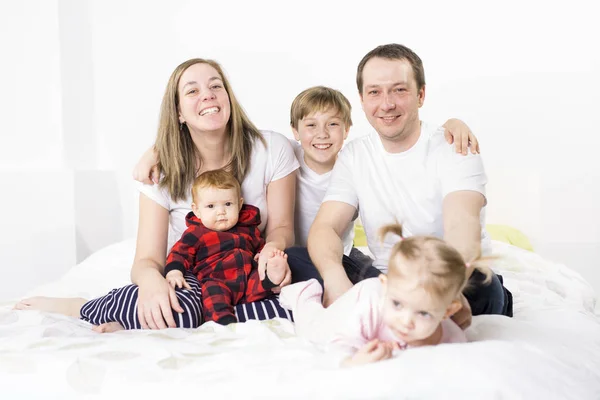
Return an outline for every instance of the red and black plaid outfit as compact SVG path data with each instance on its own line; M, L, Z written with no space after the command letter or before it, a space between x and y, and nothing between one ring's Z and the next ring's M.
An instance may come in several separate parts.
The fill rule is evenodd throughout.
M234 312L234 305L262 300L272 293L271 289L276 286L266 277L261 283L258 274L257 264L254 260L255 255L261 250L265 243L258 228L261 221L259 208L249 205L243 205L240 211L238 223L228 231L219 232L206 228L198 218L191 211L186 217L187 228L180 240L176 242L170 252L165 269L165 276L170 270L191 271L196 275L200 284L205 321L212 320L222 324L237 322Z

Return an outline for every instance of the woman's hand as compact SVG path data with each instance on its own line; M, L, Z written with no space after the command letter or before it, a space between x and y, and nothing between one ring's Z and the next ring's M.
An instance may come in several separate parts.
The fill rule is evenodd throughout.
M456 119L449 119L443 126L445 129L444 135L448 143L450 144L454 143L456 152L465 155L467 155L469 147L472 154L479 154L480 152L479 144L477 139L470 129L463 121Z
M145 184L157 184L159 180L159 175L157 161L157 157L153 147L150 147L142 156L134 168L132 175L134 179Z
M174 288L156 271L148 271L144 277L140 281L138 295L138 318L143 329L164 329L168 327L174 328L176 325L173 315L173 311L180 313L184 312L177 299Z

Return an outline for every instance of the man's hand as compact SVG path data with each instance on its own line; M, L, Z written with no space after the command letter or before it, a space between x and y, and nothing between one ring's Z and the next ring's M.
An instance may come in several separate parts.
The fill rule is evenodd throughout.
M468 328L471 324L472 320L472 311L467 299L462 293L460 297L462 308L455 313L451 318L460 328L464 330Z

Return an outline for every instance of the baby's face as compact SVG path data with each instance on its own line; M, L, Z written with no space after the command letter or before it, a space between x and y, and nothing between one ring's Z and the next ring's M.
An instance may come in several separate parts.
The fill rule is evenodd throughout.
M384 284L385 290L383 302L383 316L384 322L394 333L398 338L408 344L425 339L434 334L442 320L447 317L447 311L452 300L439 299L429 293L413 279L390 277Z
M296 140L299 140L304 152L304 158L307 165L317 173L324 173L330 171L335 163L339 151L340 151L348 133L349 127L346 127L342 118L336 110L328 110L311 113L298 122L298 128L293 130Z
M195 201L192 205L192 209L194 213L202 222L205 227L217 231L225 231L230 229L237 224L240 210L242 205L242 200L235 189L220 189L209 187L197 189L194 197Z

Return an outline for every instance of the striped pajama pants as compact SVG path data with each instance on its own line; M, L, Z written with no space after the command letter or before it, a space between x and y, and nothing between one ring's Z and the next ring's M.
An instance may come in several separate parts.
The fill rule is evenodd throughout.
M84 304L80 311L81 319L89 322L94 325L98 325L110 322L118 322L126 329L141 329L137 313L137 303L138 289L137 285L130 285L112 290L107 295L91 300ZM201 290L196 276L188 272L184 276L192 290L175 288L175 292L181 306L185 311L181 313L173 312L174 319L178 328L198 328L202 323ZM280 307L278 297L274 296L264 300L235 306L235 313L239 323L249 320L266 320L278 317L293 320L291 311Z

